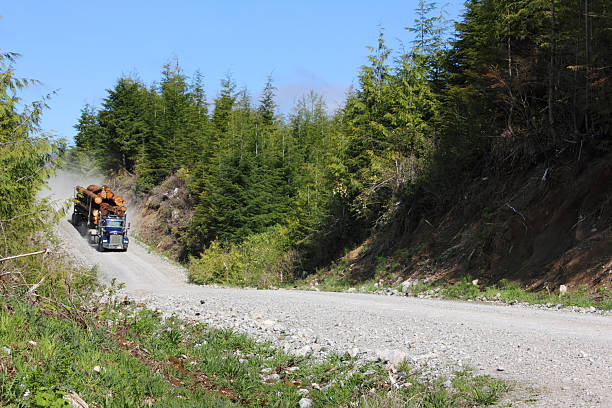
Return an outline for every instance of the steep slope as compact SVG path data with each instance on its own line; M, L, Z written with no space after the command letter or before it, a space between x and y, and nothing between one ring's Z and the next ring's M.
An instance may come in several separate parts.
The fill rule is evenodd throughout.
M182 239L186 231L187 225L193 213L193 205L185 181L184 173L178 172L163 181L160 185L154 188L149 194L138 196L135 192L136 176L125 174L115 177L111 182L119 192L129 200L130 206L130 217L135 235L148 244L155 250L165 254L177 261L183 248Z
M467 185L457 196L456 203L450 210L436 216L434 210L409 217L398 217L392 225L369 240L366 251L354 251L350 260L352 276L357 280L373 277L380 256L387 256L387 265L394 264L396 275L407 277L428 277L433 280L448 278L452 281L467 276L493 282L505 279L520 281L532 289L553 291L561 284L576 287L581 286L612 288L612 154L597 159L541 165L527 171L496 177L484 176Z

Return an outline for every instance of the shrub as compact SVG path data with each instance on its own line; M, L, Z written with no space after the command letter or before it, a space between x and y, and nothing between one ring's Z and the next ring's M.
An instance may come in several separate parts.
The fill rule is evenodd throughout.
M267 287L293 279L293 270L297 261L297 256L295 252L286 250L285 229L277 225L262 233L249 235L242 243L225 246L218 241L213 241L198 259L192 258L190 264L188 274L190 281L200 284L214 283L230 285L246 286Z

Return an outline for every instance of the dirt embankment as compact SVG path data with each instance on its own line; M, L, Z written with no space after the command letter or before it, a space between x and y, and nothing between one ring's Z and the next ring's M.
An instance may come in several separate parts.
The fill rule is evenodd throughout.
M612 288L612 153L596 160L542 165L525 172L502 177L481 177L464 190L454 206L447 212L436 217L415 218L404 224L409 226L401 231L388 231L370 239L365 246L370 249L350 253L351 273L357 280L373 275L376 267L380 268L380 256L388 256L386 267L394 264L399 276L455 280L470 276L491 283L504 279L521 282L532 289L554 291L563 283L571 289L583 285L593 288Z
M156 250L175 260L179 258L183 248L182 239L186 231L188 223L193 214L193 207L183 174L178 173L169 177L160 185L156 187L147 195L135 195L136 177L128 175L121 175L112 179L110 183L119 193L127 199L130 205L129 214L134 234L140 239Z

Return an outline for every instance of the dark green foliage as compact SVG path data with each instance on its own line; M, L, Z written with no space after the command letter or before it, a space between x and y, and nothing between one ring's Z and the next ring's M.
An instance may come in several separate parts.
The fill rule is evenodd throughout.
M98 116L99 126L103 130L97 139L92 143L100 157L100 165L102 169L115 172L122 168L132 173L138 158L142 159L143 151L147 142L149 129L145 120L147 90L142 83L130 78L120 78L114 88L108 91L108 97L104 99L103 107ZM85 130L94 133L89 125Z

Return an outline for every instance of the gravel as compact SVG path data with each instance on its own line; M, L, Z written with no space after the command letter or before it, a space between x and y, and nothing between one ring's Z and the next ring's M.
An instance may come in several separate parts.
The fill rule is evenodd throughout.
M125 293L138 302L143 302L165 314L204 322L213 327L234 329L271 343L288 352L320 359L332 353L347 353L360 359L386 361L390 369L404 360L420 369L423 377L432 379L465 367L473 368L475 374L487 374L516 384L516 389L510 396L515 406L565 407L612 406L610 383L612 376L612 317L608 314L552 307L538 307L451 301L401 296L386 296L358 293L336 293L312 291L239 289L197 286L186 283L185 272L182 268L147 251L145 247L133 240L127 252L96 252L65 219L57 229L66 249L85 265L98 265L100 280L108 284L113 278L126 283ZM308 406L308 398L304 397L299 405Z

